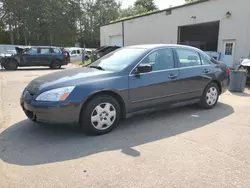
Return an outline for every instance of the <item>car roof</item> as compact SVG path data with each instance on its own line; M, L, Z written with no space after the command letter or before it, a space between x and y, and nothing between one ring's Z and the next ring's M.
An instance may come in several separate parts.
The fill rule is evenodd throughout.
M153 49L155 49L165 47L178 47L187 48L195 50L199 50L200 51L199 49L194 47L185 45L171 44L143 44L141 45L136 45L126 47L128 48L139 48L150 49L148 50Z
M64 47L67 49L83 49L80 47Z
M60 47L52 46L28 46L28 48L58 48Z

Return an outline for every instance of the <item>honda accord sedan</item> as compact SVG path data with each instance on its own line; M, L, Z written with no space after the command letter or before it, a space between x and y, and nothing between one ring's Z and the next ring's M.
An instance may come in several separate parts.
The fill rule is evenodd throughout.
M21 95L21 106L28 118L36 122L52 124L70 124L77 125L82 128L85 132L96 135L104 134L109 132L118 124L120 120L138 112L163 106L166 107L179 106L196 103L201 107L205 109L212 109L217 103L219 96L227 90L230 70L226 66L226 65L215 60L199 49L187 46L175 45L139 45L121 48L106 55L100 59L87 66L73 69L69 69L39 77L30 82Z

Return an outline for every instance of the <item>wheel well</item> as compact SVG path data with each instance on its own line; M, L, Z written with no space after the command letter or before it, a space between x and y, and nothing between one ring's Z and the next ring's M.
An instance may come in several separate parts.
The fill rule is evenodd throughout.
M59 59L54 59L50 62L53 63L55 61L59 61L60 63L63 62Z
M214 83L218 86L220 94L221 94L222 90L222 87L220 82L216 80L213 80L212 83Z
M5 61L7 62L14 61L16 64L17 62L17 66L19 64L17 60L13 58L9 58Z
M90 96L84 103L82 107L81 113L83 109L85 109L85 108L89 101L93 99L95 97L101 95L108 95L114 98L115 99L116 99L120 106L121 114L121 118L125 118L126 116L126 108L125 103L121 96L116 93L112 91L103 91L96 93ZM81 116L81 115L80 113L80 118Z

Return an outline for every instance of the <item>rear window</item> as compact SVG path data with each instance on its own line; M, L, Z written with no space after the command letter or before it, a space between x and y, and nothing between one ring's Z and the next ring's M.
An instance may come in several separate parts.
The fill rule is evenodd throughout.
M52 52L58 54L62 53L61 52L61 50L56 48L52 49Z

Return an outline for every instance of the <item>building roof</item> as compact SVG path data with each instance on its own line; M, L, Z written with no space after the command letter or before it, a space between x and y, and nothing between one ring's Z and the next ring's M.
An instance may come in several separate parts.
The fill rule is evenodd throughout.
M186 3L182 5L169 8L156 11L149 12L145 14L131 17L125 18L121 18L120 20L114 21L105 25L102 26L104 26L113 24L121 22L130 20L142 17L151 16L149 15L157 14L163 12L171 11L171 10L185 7L190 6L197 4L198 4L209 1L211 0L198 0L190 3Z

